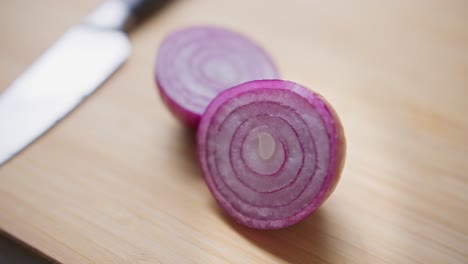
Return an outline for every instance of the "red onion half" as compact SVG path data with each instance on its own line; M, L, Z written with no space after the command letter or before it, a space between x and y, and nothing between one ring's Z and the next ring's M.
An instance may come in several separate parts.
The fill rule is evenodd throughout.
M319 95L296 83L279 80L261 80L248 82L224 91L211 102L201 120L198 130L198 155L204 177L211 191L218 202L235 220L250 227L262 229L277 229L292 225L303 219L319 207L332 192L340 176L345 157L345 140L340 120L330 105Z
M214 97L224 90L247 81L263 79L278 78L278 72L275 66L264 50L251 41L237 33L222 28L206 26L199 26L182 29L171 34L163 41L159 49L155 67L155 77L162 99L173 113L187 125L193 127L197 126L201 116L208 105Z

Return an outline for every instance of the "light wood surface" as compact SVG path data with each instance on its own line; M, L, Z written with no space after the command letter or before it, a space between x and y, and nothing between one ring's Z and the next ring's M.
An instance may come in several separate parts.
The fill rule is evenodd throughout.
M0 228L57 261L67 263L468 263L468 1L338 1L208 0L188 1L178 0L166 7L130 36L134 51L125 66L74 112L37 142L0 169ZM319 211L294 227L277 231L258 231L241 226L228 219L215 202L205 185L197 165L192 136L168 112L157 96L152 77L152 70L156 49L165 34L181 26L206 23L227 26L254 38L271 53L285 78L305 85L323 94L335 107L342 119L348 141L348 154L343 176L335 192ZM97 0L76 1L50 0L6 0L0 9L0 86L2 90L70 26L76 23L97 4Z

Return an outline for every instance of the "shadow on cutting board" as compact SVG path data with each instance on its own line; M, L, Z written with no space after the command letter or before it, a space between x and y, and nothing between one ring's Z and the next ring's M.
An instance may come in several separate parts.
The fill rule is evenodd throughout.
M50 264L55 263L50 260L40 255L18 241L4 233L0 231L0 264Z
M176 149L181 155L184 159L184 164L188 167L187 170L191 173L187 173L188 177L192 177L198 180L203 181L203 177L199 166L197 154L196 130L192 129L186 129L185 127L181 127L176 133L176 143L177 141Z
M336 256L336 250L333 237L327 233L328 227L327 211L323 208L319 209L304 220L288 228L277 230L260 230L249 228L238 223L232 219L213 201L212 208L217 214L226 221L229 226L259 247L280 258L289 263L299 263L316 264L331 263L337 261Z

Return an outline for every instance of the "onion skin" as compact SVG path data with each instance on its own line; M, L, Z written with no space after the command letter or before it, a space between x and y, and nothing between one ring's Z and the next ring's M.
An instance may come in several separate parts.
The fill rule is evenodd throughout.
M197 133L197 140L198 156L204 178L209 188L216 200L225 211L238 222L251 228L264 229L278 229L290 226L304 219L322 205L325 200L330 196L339 181L345 160L346 144L343 128L340 119L329 103L321 96L296 83L279 80L258 80L241 84L225 91L220 94L211 102L201 120ZM315 154L314 168L312 172L310 163L302 163L296 175L287 176L294 179L285 187L277 188L270 192L257 191L266 186L262 186L262 181L270 182L261 178L267 176L259 174L259 184L253 187L257 189L245 193L242 191L246 182L232 184L244 176L236 174L236 166L240 161L232 158L231 154L223 156L224 151L222 146L224 138L223 131L229 133L229 154L237 151L236 138L237 134L248 121L256 118L262 122L262 113L259 118L253 113L244 113L239 109L255 104L256 96L260 97L257 103L270 103L262 96L269 93L285 94L284 99L271 99L282 102L278 109L285 107L295 108L295 102L301 102L297 106L309 104L307 111L315 111L314 115L321 118L321 124L305 121L306 127L316 127L323 133L316 135L302 130L297 136L297 140L307 139L314 144L300 145L303 149L301 153L303 162L306 160L305 156ZM296 198L282 201L289 191L296 192L299 188L304 188ZM283 144L287 153L299 152ZM243 121L240 126L231 129L231 124ZM285 120L290 124L296 124L297 120ZM317 148L325 149L327 153L318 152ZM299 116L306 111L296 109ZM279 118L272 113L268 119ZM284 169L287 175L288 171L281 164L280 171ZM252 197L252 193L259 196L258 200ZM277 121L269 124L279 126ZM236 175L229 178L224 178L231 174ZM245 139L242 144L240 148L244 148ZM239 108L229 109L234 105ZM327 164L326 169L320 165ZM306 181L305 185L297 184ZM280 172L274 176L279 178ZM287 163L292 158L288 156ZM312 118L306 120L316 120Z
M161 98L170 111L185 125L192 128L196 128L203 113L209 103L219 92L244 82L252 80L278 78L280 73L267 53L254 42L236 32L213 26L194 26L181 29L171 33L164 39L159 48L154 70L155 81Z

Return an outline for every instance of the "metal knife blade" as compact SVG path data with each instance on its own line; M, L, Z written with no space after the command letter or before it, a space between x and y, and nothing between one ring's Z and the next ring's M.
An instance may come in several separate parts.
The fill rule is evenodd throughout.
M39 137L58 122L76 107L108 78L126 59L130 52L130 44L124 30L130 22L133 22L148 11L153 6L154 0L108 0L88 16L82 24L71 28L51 47L40 57L0 95L0 165L6 162Z

